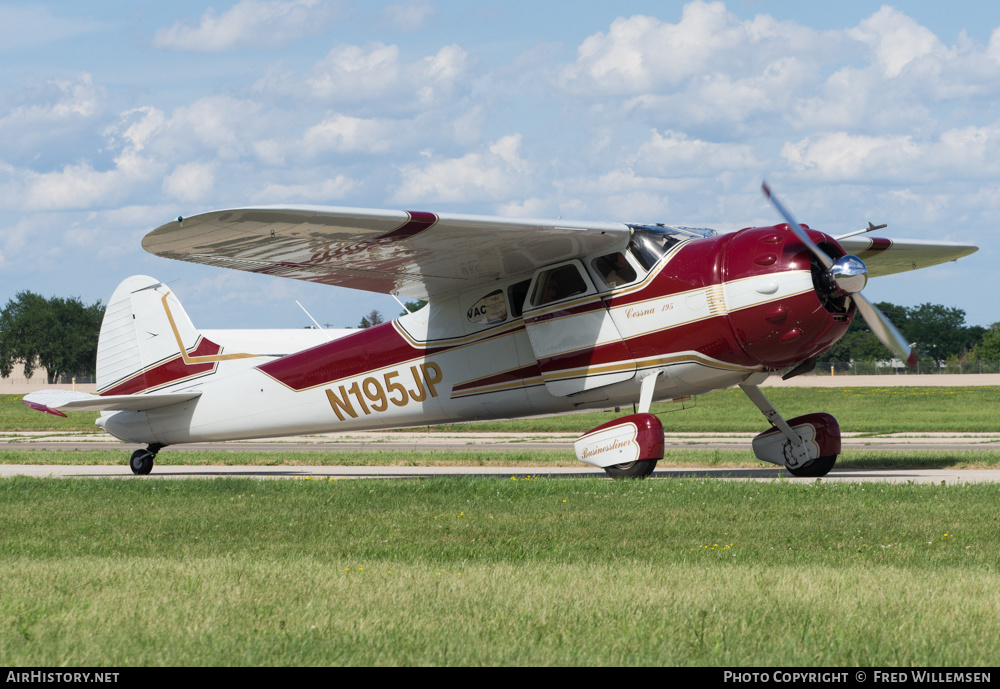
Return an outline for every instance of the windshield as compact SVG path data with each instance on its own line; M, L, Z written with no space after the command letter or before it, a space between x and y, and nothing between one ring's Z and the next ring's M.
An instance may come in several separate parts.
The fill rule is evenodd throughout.
M631 232L629 250L646 271L650 270L675 244L688 239L710 237L718 234L715 230L704 228L677 227L661 225L650 226L642 225L629 225Z

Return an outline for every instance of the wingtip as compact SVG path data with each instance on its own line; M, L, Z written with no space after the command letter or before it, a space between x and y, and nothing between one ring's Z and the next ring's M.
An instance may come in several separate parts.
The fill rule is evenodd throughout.
M27 406L32 409L60 417L67 418L66 414L51 408L43 404L22 399L22 402Z

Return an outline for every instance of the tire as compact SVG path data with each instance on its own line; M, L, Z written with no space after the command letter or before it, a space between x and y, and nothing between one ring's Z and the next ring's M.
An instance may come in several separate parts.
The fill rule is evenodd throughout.
M796 477L821 477L826 475L833 467L837 459L838 455L829 455L831 456L820 457L810 462L803 466L795 468L786 467L787 470Z
M155 454L146 449L136 451L131 455L130 462L130 467L134 474L139 475L146 475L150 473L153 467Z
M652 474L656 466L658 460L654 459L648 460L637 460L632 462L604 467L607 474L612 478L626 478L643 479Z

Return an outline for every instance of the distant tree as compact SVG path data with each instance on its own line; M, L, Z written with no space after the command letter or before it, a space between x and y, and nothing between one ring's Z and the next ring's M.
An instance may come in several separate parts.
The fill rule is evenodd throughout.
M384 322L384 316L377 310L373 309L370 313L363 317L358 327L363 329L377 325Z
M21 291L0 312L0 375L9 376L16 364L22 363L25 378L31 378L36 368L46 368L49 383L55 383L62 375L93 374L96 367L97 344L105 308L100 301L88 307L78 298L65 298L55 297L48 299L29 291Z
M926 303L908 310L907 326L903 331L909 340L916 344L919 355L941 362L950 357L962 355L972 348L985 332L985 328L965 325L965 310L936 304Z
M980 340L986 330L979 326L965 326L965 310L934 304L926 303L916 307L905 307L885 302L875 304L897 328L908 342L914 343L919 357L934 359L941 363L950 357L962 357ZM860 314L856 314L845 336L821 358L826 361L847 362L853 360L887 360L895 357L876 337Z
M418 300L414 301L405 302L404 306L405 310L398 315L403 316L409 313L415 312L419 310L425 306L428 302L425 300Z
M993 361L1000 360L1000 323L994 323L989 329L984 332L979 341L973 346L972 354L975 358L989 360Z
M839 341L825 354L820 357L825 361L846 363L852 361L870 361L889 360L894 356L881 342L871 330L860 313L856 313L844 337ZM903 329L907 322L907 315L906 308L886 302L879 302L874 305L881 310L897 328Z

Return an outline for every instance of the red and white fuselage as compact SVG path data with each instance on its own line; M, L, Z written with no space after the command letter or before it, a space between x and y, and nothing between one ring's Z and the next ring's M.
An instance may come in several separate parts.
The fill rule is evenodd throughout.
M196 394L188 400L144 410L105 412L98 423L124 441L162 445L420 425L565 412L577 409L633 405L645 378L657 373L652 395L656 400L684 397L738 384L756 372L787 370L827 350L846 332L854 309L830 303L817 284L810 251L781 225L721 235L675 239L654 262L621 246L632 279L613 286L597 266L608 251L537 268L513 278L435 298L422 310L368 329L333 333L288 331L258 340L232 332L204 333L195 330L168 288L140 275L124 282L109 304L99 361L99 396ZM542 293L546 283L569 276L576 292L562 296ZM811 231L813 240L839 256L845 252L828 236ZM130 348L124 334L127 330L154 334ZM335 335L335 339L311 346L317 339Z

